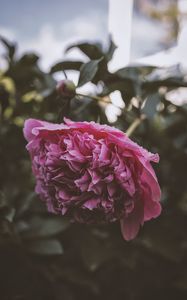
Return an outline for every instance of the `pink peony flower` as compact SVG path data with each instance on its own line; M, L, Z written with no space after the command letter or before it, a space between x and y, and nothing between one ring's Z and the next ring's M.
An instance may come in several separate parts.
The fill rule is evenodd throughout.
M31 156L33 172L36 178L36 191L45 202L49 211L58 214L69 216L72 220L84 223L93 223L112 222L120 220L123 237L127 240L133 239L137 234L141 225L146 221L158 217L161 211L160 198L160 188L154 171L150 163L151 161L158 162L159 158L158 154L153 154L144 149L132 141L122 132L106 125L100 125L93 122L75 122L65 119L65 124L53 124L46 122L33 119L25 121L24 134L28 142L27 148Z

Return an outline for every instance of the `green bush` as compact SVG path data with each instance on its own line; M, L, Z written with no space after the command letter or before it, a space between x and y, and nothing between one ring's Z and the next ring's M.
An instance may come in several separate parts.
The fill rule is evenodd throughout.
M5 39L0 38L6 49L7 69L0 72L0 192L0 300L26 299L75 300L84 299L132 300L161 299L186 299L187 295L186 251L187 245L186 229L187 225L187 121L187 105L179 106L168 101L168 92L187 86L185 74L176 66L167 69L139 65L126 67L112 73L108 69L108 64L115 50L115 46L111 40L108 50L98 44L82 43L70 46L67 51L73 47L79 48L89 60L86 64L81 61L61 61L53 66L48 73L42 71L38 65L39 57L32 53L27 53L18 58L16 52L16 46ZM25 149L26 142L23 137L22 128L25 119L32 117L59 123L65 115L74 120L87 120L110 124L106 115L106 106L111 102L110 95L114 90L120 92L125 105L113 126L117 127L124 131L128 130L132 131L132 138L152 152L159 152L160 162L156 169L162 191L162 200L163 212L159 218L146 223L135 240L131 242L125 242L121 236L118 224L94 226L71 224L64 218L49 214L34 192L34 181L31 171L30 159ZM99 87L96 95L81 95L77 92L71 100L67 95L60 95L56 89L55 73L68 71L73 70L79 73L78 87L90 82Z

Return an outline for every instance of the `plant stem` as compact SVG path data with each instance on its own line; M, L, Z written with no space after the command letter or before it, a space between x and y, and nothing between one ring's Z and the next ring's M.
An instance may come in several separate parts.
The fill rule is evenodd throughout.
M65 77L65 79L68 79L67 75L65 71L66 70L62 70L63 73Z
M126 134L129 138L132 134L136 129L142 122L143 121L147 118L146 117L145 115L141 115L140 118L135 119L134 121L129 127L126 132Z
M100 97L90 95L80 94L82 93L78 93L75 95L82 97L87 97L94 100L101 101L102 101L102 98Z

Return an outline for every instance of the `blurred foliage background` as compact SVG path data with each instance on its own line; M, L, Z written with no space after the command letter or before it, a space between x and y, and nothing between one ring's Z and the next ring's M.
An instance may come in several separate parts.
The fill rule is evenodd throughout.
M187 105L178 105L176 95L187 88L187 78L178 65L166 69L140 65L125 67L111 74L108 69L108 64L115 50L115 46L111 40L108 49L104 49L101 44L82 43L70 46L67 50L77 46L87 58L89 62L75 61L61 61L53 66L48 73L44 73L38 65L39 57L32 53L27 53L20 57L16 56L16 45L1 37L1 41L6 49L7 69L0 71L0 237L0 300L7 300L72 300L87 299L130 300L187 299L187 239L186 235L187 219ZM50 215L34 192L34 183L29 156L25 149L26 142L23 137L22 129L24 120L31 117L56 122L65 115L74 120L85 120L106 123L125 131L137 120L139 125L133 133L132 138L143 146L160 155L160 165L154 166L158 176L162 191L162 200L163 212L159 218L146 223L135 240L131 242L124 241L120 232L119 224L96 226L70 224L66 218ZM97 93L93 95L81 95L77 93L73 99L57 95L56 86L56 74L72 70L79 74L79 87L89 82L95 84ZM124 102L124 107L120 109L116 122L112 124L108 121L106 113L107 105L111 105L111 93L115 91L119 91ZM171 98L177 101L171 102Z

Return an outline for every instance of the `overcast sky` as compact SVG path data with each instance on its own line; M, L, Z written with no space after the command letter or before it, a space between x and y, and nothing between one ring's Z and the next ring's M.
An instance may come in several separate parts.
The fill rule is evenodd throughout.
M63 50L70 44L82 40L86 40L106 42L108 37L108 0L17 0L0 0L0 34L18 43L19 47L19 54L28 51L36 51L42 58L41 65L44 69L48 69L52 64L64 58ZM165 31L169 28L163 29L163 24L158 21L150 21L150 19L143 17L134 13L132 25L131 56L132 61L144 56L152 54L163 49L160 42L165 36ZM120 27L119 30L122 40L126 38L126 29L124 24L124 28ZM186 57L186 48L175 55L176 61L178 57ZM180 43L184 49L186 42L186 31L180 39ZM80 53L74 50L68 55L75 59L80 57ZM151 63L157 62L165 64L166 58L158 58L157 60L153 59ZM123 1L124 9L124 13L126 10L127 0L114 0L117 6L118 1ZM0 45L0 55L3 53L2 45ZM172 54L168 62L172 61L174 54ZM117 22L119 15L115 14L116 21ZM179 1L186 3L187 0ZM0 68L2 64L0 60ZM122 52L122 56L125 54Z
M0 4L1 8L0 13L0 22L2 26L7 26L13 28L20 31L22 35L27 36L27 35L32 36L37 34L38 30L43 24L48 23L52 23L56 30L64 23L74 19L78 16L88 16L91 12L101 14L107 14L107 9L108 0L78 0L80 1L72 0L31 0L18 0L8 1L0 0Z
M0 34L18 42L20 52L28 50L34 50L41 54L42 54L42 66L46 67L55 61L62 58L63 49L70 43L82 40L106 40L108 33L107 23L108 11L108 0L39 0L20 0L6 1L0 0Z

